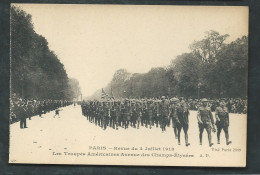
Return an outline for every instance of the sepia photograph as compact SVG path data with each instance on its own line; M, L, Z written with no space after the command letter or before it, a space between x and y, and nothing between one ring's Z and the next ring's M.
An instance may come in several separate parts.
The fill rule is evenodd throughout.
M248 89L248 44L249 10L248 6L188 6L166 5L101 5L79 4L32 4L12 3L10 9L10 110L9 125L10 131L9 164L62 164L85 165L123 165L146 166L191 166L224 167L246 167Z

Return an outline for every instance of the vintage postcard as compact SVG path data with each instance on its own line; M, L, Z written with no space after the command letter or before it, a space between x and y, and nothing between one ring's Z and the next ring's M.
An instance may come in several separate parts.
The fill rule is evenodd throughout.
M246 167L247 108L248 38L249 9L245 6L196 6L144 5L103 5L71 4L17 4L11 4L10 15L11 36L10 81L10 136L9 163L50 164L121 165L154 166L198 166L221 167Z

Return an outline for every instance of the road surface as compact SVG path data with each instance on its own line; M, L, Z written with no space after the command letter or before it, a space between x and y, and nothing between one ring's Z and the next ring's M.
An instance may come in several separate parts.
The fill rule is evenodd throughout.
M199 146L199 133L195 110L190 112L189 138L190 146L186 148L184 140L184 132L181 133L181 146L174 137L173 128L167 127L165 133L162 133L160 128L153 127L152 129L142 127L138 129L130 127L127 129L119 128L119 130L115 130L109 127L105 130L88 121L81 113L81 108L79 105L75 106L71 105L63 108L60 112L60 118L57 117L53 118L55 114L53 110L41 117L37 116L32 117L32 121L27 119L27 129L20 129L19 122L10 125L10 150L9 163L32 163L55 164L106 164L129 165L174 165L191 166L202 165L215 166L219 165L224 166L245 166L246 142L246 122L247 116L240 114L230 114L230 125L229 129L232 145L226 146L224 132L221 133L221 145L217 144L216 134L212 134L212 137L214 145L211 149L208 145L207 133L204 130L203 139L203 145Z

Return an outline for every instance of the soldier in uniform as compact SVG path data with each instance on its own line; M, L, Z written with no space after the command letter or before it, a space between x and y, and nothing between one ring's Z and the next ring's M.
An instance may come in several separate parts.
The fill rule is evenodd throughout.
M105 131L108 125L110 117L111 118L110 114L109 103L107 102L105 103L104 104L104 108L103 119L103 123L104 129Z
M130 101L126 100L125 100L123 104L121 106L121 112L123 121L123 125L122 127L126 129L128 128L129 121L128 121L130 114L130 106L128 102Z
M98 126L103 127L102 123L103 125L103 108L102 103L98 102L95 104L95 109L92 110L96 110L95 111L94 115L96 116L97 124Z
M137 128L138 130L142 119L142 105L140 101L138 101L137 105L136 103L136 108L137 122Z
M154 109L154 105L152 100L149 100L148 103L148 118L150 129L152 128L153 122Z
M207 105L207 99L202 99L202 105L203 106L199 107L197 116L199 128L199 133L200 145L202 145L202 137L204 129L206 129L208 136L209 145L210 147L214 144L212 142L211 131L212 127L213 127L213 131L214 133L216 129L215 129L213 116L211 111L209 107Z
M188 104L182 98L181 102L176 105L175 113L174 116L176 124L176 125L178 132L178 145L180 145L180 134L183 127L184 134L185 136L185 140L186 146L188 146L191 144L188 141L188 134L189 118L188 120L189 113Z
M111 102L110 113L111 117L109 122L110 124L110 128L111 126L114 130L115 128L115 121L116 115L115 102Z
M148 111L148 104L147 100L144 100L143 103L143 107L142 122L142 127L144 125L147 129L148 126L148 120L149 116Z
M130 112L131 118L131 126L135 128L136 128L137 113L136 112L136 103L137 102L133 101L131 103L131 108Z
M116 130L118 130L119 121L120 115L120 101L117 101L115 104L115 118Z
M156 107L158 107L159 103L159 101L157 100L154 101L155 105L154 115L154 119L153 119L157 129L158 126L160 121L159 115L157 115L157 112Z
M163 96L161 97L162 101L158 104L157 115L158 116L160 116L161 124L162 133L163 132L167 131L166 130L166 125L168 121L169 115L169 105L166 101L166 100L165 96Z
M215 115L216 119L217 133L217 143L220 144L220 134L222 130L223 129L225 133L226 140L226 144L228 145L232 143L233 142L229 141L229 135L228 131L229 123L229 115L227 107L225 105L225 101L222 99L220 103L220 106L216 108Z
M171 101L170 108L170 114L169 114L172 121L172 126L174 131L175 139L179 138L178 137L177 129L176 124L176 119L175 114L176 116L175 112L177 104L178 106L179 100L180 99L174 98L173 98L169 101Z
M126 107L127 111L126 115L125 113L126 117L126 128L128 128L131 122L131 113L130 115L131 109L131 105L129 100L127 100L127 106L126 104L127 109Z

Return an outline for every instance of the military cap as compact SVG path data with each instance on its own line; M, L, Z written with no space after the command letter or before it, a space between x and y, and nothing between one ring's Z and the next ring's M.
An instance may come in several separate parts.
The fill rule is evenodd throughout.
M209 101L205 98L204 98L200 101L203 102L207 102Z
M179 101L179 99L175 98L171 98L170 101L173 102Z
M163 96L162 95L161 99L165 99L167 97Z

